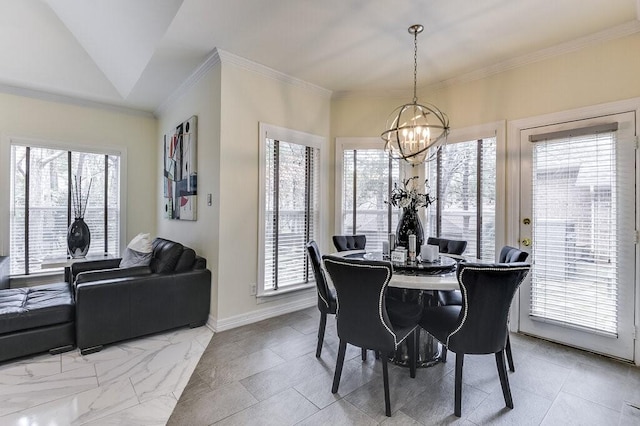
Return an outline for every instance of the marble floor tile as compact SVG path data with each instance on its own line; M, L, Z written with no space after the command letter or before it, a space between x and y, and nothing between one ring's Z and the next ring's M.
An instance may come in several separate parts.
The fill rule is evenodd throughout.
M61 361L61 355L42 354L29 358L24 358L15 362L6 362L0 365L0 385L16 384L34 379L41 378L58 374L62 372Z
M162 396L131 407L100 418L84 424L95 426L161 426L165 425L173 410L177 402L175 398L168 396Z
M0 416L12 413L21 412L42 404L82 392L97 387L97 382L95 370L94 366L87 366L84 368L78 369L42 378L36 378L16 384L4 385L0 385Z
M50 424L54 419L56 424L64 425L79 424L90 422L105 416L139 404L131 383L127 380L113 381L106 386L97 386L87 390L60 398L52 401L27 408L8 416L0 417L0 424L7 425L20 425L25 423L32 425L43 425Z
M315 358L319 311L311 308L215 334L205 327L180 329L106 346L101 352L83 356L76 350L53 356L45 354L0 364L0 425L162 425L261 424L361 424L406 425L454 423L471 426L489 424L613 424L640 425L640 367L526 336L513 333L511 339L517 372L508 374L515 405L513 411L505 407L493 356L466 356L463 377L463 418L453 416L455 354L449 352L448 361L426 369L419 369L415 379L410 379L407 368L389 365L393 417L385 417L381 365L371 351L363 363L360 349L349 345L339 392L331 394L338 344L334 317L329 317L321 358Z

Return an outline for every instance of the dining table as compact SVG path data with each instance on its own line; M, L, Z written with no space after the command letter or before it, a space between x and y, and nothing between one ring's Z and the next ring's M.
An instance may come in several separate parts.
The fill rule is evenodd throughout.
M435 292L439 291L460 290L455 271L457 264L464 260L473 260L461 256L441 253L434 262L424 262L419 259L405 262L392 262L394 272L387 287L400 289L409 303L419 303L425 306L435 305L436 301ZM441 344L425 331L421 330L419 339L418 356L417 366L421 368L430 367L442 361L442 351ZM369 260L391 260L380 252L373 252L365 250L352 250L333 253L330 255L346 258ZM397 365L408 366L408 354L406 344L399 346L394 355L390 360Z

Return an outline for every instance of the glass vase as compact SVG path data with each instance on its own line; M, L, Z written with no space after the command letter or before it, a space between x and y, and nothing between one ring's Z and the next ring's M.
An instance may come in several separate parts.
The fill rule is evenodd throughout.
M74 222L69 226L67 234L67 243L69 255L73 258L84 258L88 252L91 238L89 228L83 219L84 218L75 218Z
M409 245L409 235L416 235L416 250L419 254L420 247L423 245L424 237L423 227L418 214L417 210L409 208L404 208L396 229L396 237L397 245L403 246L408 249Z

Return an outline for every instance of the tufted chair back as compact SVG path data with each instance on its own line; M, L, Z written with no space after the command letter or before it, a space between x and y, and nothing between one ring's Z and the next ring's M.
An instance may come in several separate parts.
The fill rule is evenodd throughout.
M331 314L335 314L336 310L336 301L334 296L329 289L325 275L325 272L322 268L321 262L322 262L321 254L316 242L312 240L307 243L306 246L308 257L312 265L315 278L318 297L318 309L322 312Z
M387 287L392 275L392 267L389 261L366 261L358 259L348 259L332 256L323 256L325 267L331 278L337 293L338 307L336 316L337 320L337 330L339 338L358 347L388 352L394 350L397 345L396 335L388 318L385 301L385 295Z
M453 240L433 237L429 237L426 244L435 245L439 245L439 253L445 253L457 255L462 255L466 249L467 245L467 241L461 240Z
M364 250L366 245L366 235L333 235L333 242L338 252L344 251L355 250Z
M462 294L462 307L458 320L458 324L447 337L445 343L449 349L456 353L479 354L486 354L495 353L505 349L508 332L507 326L509 310L514 294L530 269L530 265L524 263L481 264L464 262L459 264L457 275Z
M529 254L516 248L509 246L504 246L501 250L499 257L499 262L504 263L525 262Z

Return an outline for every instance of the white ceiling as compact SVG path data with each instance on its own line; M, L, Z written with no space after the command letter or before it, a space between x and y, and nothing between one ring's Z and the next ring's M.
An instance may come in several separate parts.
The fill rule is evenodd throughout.
M425 25L425 30L418 38L418 85L424 87L475 75L479 72L518 64L601 40L640 31L639 12L640 0L485 0L474 2L467 0L429 1L421 0L20 0L0 0L0 91L91 102L153 112L207 59L216 48L340 94L355 92L406 91L412 88L413 64L413 38L406 30L411 24Z

